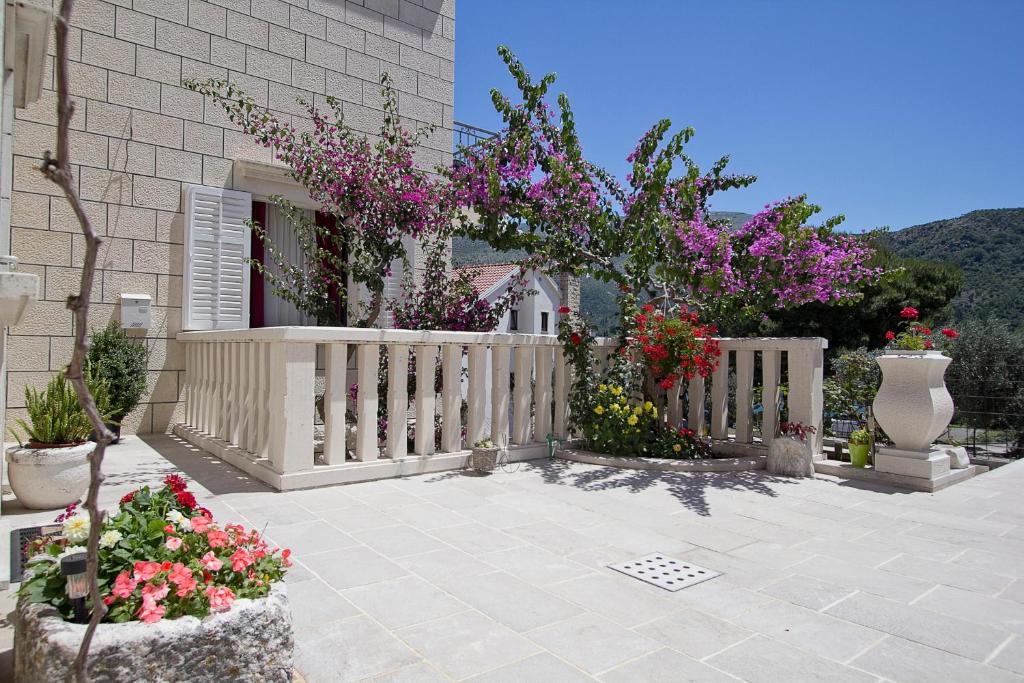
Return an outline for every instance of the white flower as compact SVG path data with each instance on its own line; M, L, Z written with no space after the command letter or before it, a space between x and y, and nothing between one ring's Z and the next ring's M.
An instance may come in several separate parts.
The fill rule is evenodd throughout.
M100 547L105 548L113 547L124 537L118 530L108 530L101 535L99 541Z
M185 531L191 531L192 528L190 519L177 510L171 510L166 514L166 519L180 528Z
M90 527L89 519L87 515L75 515L63 523L63 534L71 544L79 544L87 540Z
M73 546L67 546L59 555L58 559L71 555L78 553L83 553L87 552L87 547L79 545L75 545Z

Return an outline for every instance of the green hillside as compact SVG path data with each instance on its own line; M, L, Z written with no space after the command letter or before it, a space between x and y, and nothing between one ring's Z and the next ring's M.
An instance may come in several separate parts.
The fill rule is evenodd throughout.
M611 333L618 323L618 308L616 304L617 289L616 284L598 281L585 276L581 284L581 310L593 321L600 335ZM485 243L456 236L453 240L453 263L457 266L515 261L525 256L524 252L497 252ZM712 216L729 220L735 230L750 218L751 214L736 212L713 212Z
M882 238L882 242L902 257L953 263L964 271L966 282L961 294L953 301L954 318L960 320L994 317L1005 319L1016 327L1024 326L1024 208L975 210L957 218L937 221L892 232Z

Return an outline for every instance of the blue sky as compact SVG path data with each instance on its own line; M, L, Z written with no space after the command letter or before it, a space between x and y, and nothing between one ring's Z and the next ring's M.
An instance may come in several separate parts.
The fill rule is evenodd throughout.
M558 74L555 90L570 95L587 157L623 176L626 156L642 133L662 116L698 130L689 152L704 168L724 153L731 155L731 170L759 175L755 186L718 195L714 209L754 212L766 202L804 192L828 214L845 213L847 230L857 231L885 225L895 228L956 216L977 208L1024 207L1024 0L987 1L745 0L710 2L658 0L460 0L457 6L455 119L493 129L500 126L488 93L495 85L511 96L515 89L494 49L501 42L513 48L535 78L551 70Z

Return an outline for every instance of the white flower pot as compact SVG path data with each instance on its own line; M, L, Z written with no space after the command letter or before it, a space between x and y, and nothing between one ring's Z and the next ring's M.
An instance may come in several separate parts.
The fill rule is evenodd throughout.
M874 414L878 423L893 442L894 448L904 451L928 452L933 441L944 432L954 414L954 404L944 382L944 372L952 360L938 351L896 351L888 351L876 359L882 371L883 379L873 404Z
M14 446L6 451L9 483L19 501L27 508L47 510L63 508L81 499L89 485L89 456L96 447L94 442L89 441L75 446L37 449Z

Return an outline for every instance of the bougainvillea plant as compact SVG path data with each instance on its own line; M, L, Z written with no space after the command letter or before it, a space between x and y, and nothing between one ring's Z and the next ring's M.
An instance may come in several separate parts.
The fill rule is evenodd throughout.
M310 121L307 131L274 115L235 85L222 80L186 81L188 87L209 97L224 109L229 119L259 143L273 150L275 158L288 165L292 177L301 184L329 219L314 221L301 217L299 211L281 196L272 198L295 229L304 256L303 263L291 263L259 228L256 233L264 241L270 258L283 270L280 276L254 263L270 281L275 292L324 324L340 325L349 278L367 288L371 298L362 315L348 324L373 327L382 308L385 283L396 263L407 265L407 239L428 236L452 221L454 208L449 184L414 165L414 150L421 140L432 133L433 127L418 128L414 133L403 128L398 112L397 97L387 73L381 75L383 119L377 143L344 124L341 101L329 96L324 98L329 111L324 112L303 101L299 102Z
M290 551L271 548L259 533L235 524L218 525L209 511L199 505L180 475L167 475L163 486L155 491L145 486L122 497L118 512L105 520L99 537L99 583L103 602L107 606L106 621L121 622L138 620L147 623L189 615L201 618L212 612L227 610L236 599L266 597L272 583L282 580L290 563ZM88 517L70 508L56 520L63 525L59 533L36 541L31 547L27 576L18 593L32 602L47 603L57 608L67 620L73 617L73 606L66 592L66 578L60 574L60 558L85 551L83 544L91 528Z
M646 304L633 313L627 345L644 363L653 380L664 390L670 390L682 380L687 382L696 376L708 378L718 365L721 352L718 341L713 336L718 332L714 326L701 324L696 313L685 309L671 311L667 316L657 311L652 304Z
M956 330L952 328L943 328L936 334L934 330L918 321L919 312L915 307L907 306L900 311L900 316L902 320L902 328L899 332L887 331L885 337L887 342L886 349L912 351L943 350L948 343L959 336Z
M402 329L490 332L494 330L507 312L533 291L526 288L526 264L521 266L517 276L511 280L506 290L494 303L488 302L474 286L473 281L475 274L471 269L448 271L450 233L447 229L423 242L424 273L419 282L408 273L403 280L400 298L387 300L386 304L393 317L393 327Z
M551 269L618 282L627 293L655 296L699 310L705 318L719 320L734 316L748 316L813 301L837 302L855 298L860 288L880 275L865 265L872 252L863 239L833 233L842 217L827 220L818 228L804 224L819 209L799 197L768 206L734 234L725 220L713 220L707 203L715 192L751 185L756 177L725 173L729 157L722 157L705 173L683 151L695 132L688 127L669 136L672 122L663 118L646 133L626 159L632 166L624 184L584 157L567 96L558 96L558 118L543 100L556 77L549 73L536 84L507 47L498 49L521 93L521 103L515 104L495 89L491 92L495 107L507 125L499 134L464 151L465 162L453 168L452 176L459 201L473 208L477 220L464 224L464 232L500 250L518 248L547 260Z

